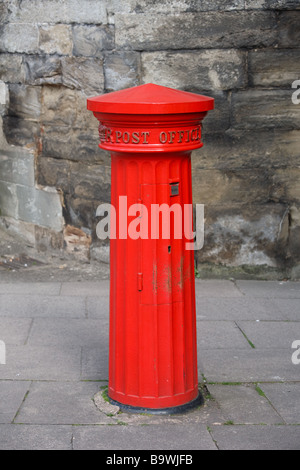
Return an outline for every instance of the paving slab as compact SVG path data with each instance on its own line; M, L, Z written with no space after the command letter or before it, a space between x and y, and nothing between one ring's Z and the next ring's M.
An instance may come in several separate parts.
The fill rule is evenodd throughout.
M270 382L299 381L299 365L293 365L291 358L293 350L285 349L236 349L202 350L198 352L198 364L200 374L203 373L207 381L215 383L232 382Z
M242 297L243 295L234 283L234 282L227 280L205 280L195 279L195 291L197 297L212 297L216 298L221 297L226 297L230 298L235 297Z
M17 282L10 282L8 283L4 282L0 282L0 294L13 294L14 296L19 295L45 295L49 296L54 295L59 295L61 288L61 283L57 282L21 282L15 281Z
M24 345L22 346L8 346L6 349L6 365L0 365L0 379L13 380L79 380L81 369L81 347L67 347L63 345L47 346L34 346Z
M235 322L227 321L197 321L197 340L198 350L205 349L219 349L236 347L238 349L245 348L247 349L251 347L238 327Z
M300 427L283 425L281 426L253 425L237 426L210 426L211 434L216 443L218 449L223 450L300 450Z
M291 424L296 424L300 425L300 382L296 383L270 384L259 384L259 386L265 394L270 401L274 407L280 414L284 419L286 423ZM300 372L300 364L298 367Z
M65 318L58 318L54 319L50 318L35 318L32 325L30 334L27 343L31 345L39 346L48 345L81 346L96 347L103 344L108 350L108 337L109 331L108 320L102 319L77 319L73 318L72 321Z
M237 280L236 285L241 292L245 295L253 297L276 298L295 298L300 299L300 283L296 282L288 281L289 282L281 281L251 281Z
M24 344L27 340L32 323L32 319L28 318L19 318L1 317L0 315L0 339L5 342L6 345L20 345Z
M262 321L258 322L246 321L239 321L238 324L245 333L248 339L254 344L256 348L260 348L264 349L268 348L273 349L282 349L286 348L291 349L292 343L296 340L300 340L300 322L284 322Z
M28 391L30 386L30 382L4 381L0 381L0 424L11 423L16 415L20 407L25 396ZM1 439L0 437L0 447L1 445Z
M104 449L125 450L162 450L166 451L171 450L216 450L216 447L205 425L191 425L187 426L181 425L164 424L160 426L153 425L141 426L128 426L124 425L106 426L82 426L74 428L74 437L73 442L74 450L100 450Z
M103 295L99 296L91 296L87 297L87 317L90 318L109 318L109 293L108 288Z
M103 380L108 381L108 369L109 353L108 344L103 343L95 347L82 347L81 373L81 380Z
M25 400L22 404L14 423L37 424L50 424L54 425L63 424L72 424L76 425L83 424L108 424L112 423L111 419L98 410L93 401L94 395L99 391L101 384L90 382L34 382L31 386Z
M18 295L16 296L12 294L6 295L0 295L0 316L23 317L50 317L54 318L58 317L69 318L82 318L86 317L86 298L82 296L78 297L70 296L63 296L23 295Z
M230 298L222 297L200 297L196 296L196 309L197 319L202 320L271 320L285 320L289 318L288 314L289 310L283 305L280 305L279 301L285 302L287 300L277 299L274 301L273 299L246 297L247 296ZM297 298L297 305L290 305L294 316L296 312L296 306L299 319L299 302Z
M208 389L219 405L228 422L231 421L235 424L284 424L282 417L276 412L266 397L260 395L255 386L237 385L208 385Z
M5 424L0 426L0 450L72 450L72 426L66 426L36 425L38 426L28 425Z
M282 312L283 318L283 319L291 321L300 321L300 300L298 299L277 299L273 301L276 302L276 308ZM273 319L276 320L275 316Z
M61 292L60 290L61 295L76 296L105 296L109 291L109 280L102 280L100 281L96 281L84 282L86 281L78 282L63 282L61 288Z

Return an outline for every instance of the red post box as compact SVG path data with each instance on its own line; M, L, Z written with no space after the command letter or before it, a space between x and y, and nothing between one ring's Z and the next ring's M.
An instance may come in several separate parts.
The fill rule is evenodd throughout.
M191 155L192 150L202 147L201 134L201 123L208 111L213 109L215 103L212 98L151 84L140 86L95 97L88 99L88 107L99 121L100 147L111 152L111 204L114 208L114 219L111 223L110 258L110 320L109 381L108 394L112 402L127 410L166 413L181 412L198 404L201 399L198 388L194 264L194 252L185 245L191 241L184 225L189 224L192 231L192 216L183 216L185 206L190 208L192 204Z

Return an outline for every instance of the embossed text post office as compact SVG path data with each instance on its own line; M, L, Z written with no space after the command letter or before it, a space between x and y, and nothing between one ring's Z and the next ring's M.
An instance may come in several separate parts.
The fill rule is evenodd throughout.
M215 105L212 98L151 84L147 84L88 99L88 109L93 112L99 123L100 147L111 152L111 204L115 207L116 214L114 231L118 235L110 240L110 315L109 380L108 395L112 402L129 411L146 411L152 413L172 413L181 412L202 402L198 387L194 266L194 251L186 249L186 241L190 242L184 229L181 237L175 236L173 207L192 206L191 151L201 147L201 121ZM119 231L126 209L133 205L137 211L140 206L139 221L147 230L146 236L134 237ZM158 235L153 237L153 224L160 224L158 219L143 220L150 215L152 205L169 208L169 236L161 236L164 227L158 227ZM192 231L192 215L189 221ZM128 226L131 219L127 219Z

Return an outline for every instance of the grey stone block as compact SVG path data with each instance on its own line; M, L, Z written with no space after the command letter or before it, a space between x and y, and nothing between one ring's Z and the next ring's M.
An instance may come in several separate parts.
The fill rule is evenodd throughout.
M10 96L9 115L23 119L27 119L35 121L39 119L41 111L41 87L33 86L29 86L17 84L12 84L9 86Z
M290 90L255 90L251 89L246 91L241 91L233 94L232 99L233 107L232 126L237 129L255 129L259 127L261 129L270 129L274 128L281 129L300 129L300 109L292 103L292 94Z
M72 450L72 426L66 426L60 425L56 426L48 425L23 425L8 424L0 426L0 449L3 450Z
M35 161L34 154L29 152L15 150L17 151L0 151L0 179L5 182L9 183L13 183L20 184L27 186L34 186L35 181L34 174L34 169Z
M24 83L25 79L25 68L23 63L23 59L22 55L9 53L10 54L1 53L0 58L0 79L7 83Z
M101 450L109 449L120 450L162 450L166 451L171 450L216 450L216 447L205 425L191 425L187 426L166 424L161 426L151 425L142 427L138 426L129 426L89 427L77 427L74 430L74 449Z
M291 87L291 85L300 75L300 51L288 49L284 50L280 50L261 50L249 51L249 70L250 82L252 86L275 87Z
M41 25L39 28L39 49L44 53L49 54L70 55L72 51L73 47L72 34L71 25L59 24L57 25Z
M0 381L0 424L11 423L15 417L30 386L30 382ZM0 449L3 442L3 437L1 431L1 425L0 427Z
M300 40L300 34L298 26L300 19L300 11L284 11L279 13L279 23L278 27L279 39L278 43L280 48L298 48ZM299 10L299 4L298 7Z
M37 225L47 227L57 231L61 231L64 224L64 220L62 214L62 206L60 196L55 188L47 187L41 189L17 185L17 195L19 204L18 213L18 218L22 219L23 221L33 223Z
M31 385L29 392L15 420L15 423L34 424L49 424L53 425L72 424L106 424L111 423L111 419L97 409L93 401L94 396L100 387L100 383L84 382L71 383L65 382L60 382L50 383L52 382L40 383L36 382Z
M225 50L217 50L186 52L156 52L142 53L142 75L144 84L150 82L178 89L189 90L227 90L244 87L246 83L246 57L243 52L232 49ZM187 76L187 70L190 70ZM207 120L204 121L206 126Z
M292 426L255 426L248 425L244 426L211 426L211 432L212 436L220 450L299 450L300 434L300 428Z
M140 54L132 51L120 51L107 54L105 54L105 66L104 70L105 78L105 89L110 92L132 87L140 84Z
M265 394L279 414L282 416L286 423L291 424L300 424L300 401L299 403L300 383L285 383L283 384L259 384L259 386ZM299 364L297 368L300 368Z
M66 0L62 3L58 0L45 0L43 3L43 8L40 8L40 0L22 0L22 8L16 9L11 17L11 20L20 23L30 22L35 23L98 23L96 24L106 23L107 19L106 8L105 2L100 2L97 0L87 0L83 3L79 3L75 0Z
M239 12L237 17L237 12L219 12L189 13L183 15L168 15L140 14L136 15L120 14L115 15L116 35L116 43L117 47L132 48L136 50L160 50L163 43L165 49L218 48L272 46L276 40L276 15L272 12L253 12Z
M62 81L64 86L81 90L88 96L101 94L104 90L104 85L103 64L100 58L70 57L64 57L61 59L62 67Z
M262 396L256 391L254 386L231 385L209 385L208 388L213 397L216 399L227 421L231 421L235 424L284 424L281 417L274 409L265 397Z
M59 57L42 56L38 55L28 55L23 58L25 71L26 71L26 83L32 85L57 85L62 83L61 66L61 62Z
M1 50L5 52L20 53L34 53L38 52L38 27L29 20L28 22L17 23L11 22L6 24L1 27L0 42L0 46Z
M245 0L245 8L248 9L268 9L289 10L289 9L294 10L299 9L300 7L298 0Z
M11 217L18 219L18 207L17 186L13 183L7 183L3 181L0 181L0 205L1 215Z
M114 45L114 28L110 25L106 26L82 25L74 25L72 30L73 34L73 54L76 56L85 56L96 57L103 58L103 51L113 49Z

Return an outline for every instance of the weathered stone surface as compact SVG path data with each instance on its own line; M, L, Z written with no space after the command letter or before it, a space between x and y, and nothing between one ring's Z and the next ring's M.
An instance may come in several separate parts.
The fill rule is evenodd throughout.
M241 207L238 205L230 207L218 206L207 206L205 212L206 224L204 248L196 253L196 258L199 263L220 263L229 266L252 265L266 265L272 267L284 265L288 256L287 249L288 223L288 213L286 205L272 204L265 205L249 205L241 211Z
M103 57L103 51L113 49L114 45L114 30L113 26L104 26L82 25L74 25L73 28L73 45L74 43L73 52L74 56L80 56Z
M279 18L279 47L283 47L299 48L300 40L300 31L299 27L300 17L300 11L295 11L291 12L289 11L287 12L281 12Z
M270 129L274 128L281 129L300 129L300 106L292 104L292 94L290 90L250 90L238 92L233 94L232 99L233 106L232 123L233 127L241 129Z
M240 51L231 49L227 50L217 50L185 52L156 52L142 53L142 75L144 83L154 83L184 90L227 90L244 87L246 84L246 54ZM189 74L185 73L189 69Z
M55 189L48 187L42 189L26 187L27 186L16 185L17 195L19 203L18 212L18 218L26 222L30 222L40 226L47 227L60 232L63 228L64 222L62 215L62 206L60 196Z
M81 129L64 126L57 127L49 126L45 126L42 138L42 148L41 157L46 157L70 160L75 161L80 161L84 164L107 161L108 157L108 154L98 148L99 139L97 130L96 128L94 134L92 130L88 133L86 129Z
M68 225L64 229L64 240L66 244L66 249L67 253L75 255L80 260L85 261L89 259L90 247L92 241L91 237L82 230L78 228Z
M1 115L5 114L6 110L8 106L9 98L9 94L7 85L4 82L0 81L0 113Z
M9 111L9 115L24 119L38 120L41 110L41 88L39 87L26 86L24 85L13 84L9 86L10 100Z
M34 168L35 164L33 152L24 151L17 149L15 149L10 151L0 150L0 180L7 182L12 183L20 184L28 186L34 186L35 179L34 172Z
M116 43L117 47L132 48L139 50L160 50L163 44L165 49L218 48L271 46L276 43L277 32L276 15L272 12L206 12L199 14L170 15L164 16L139 14L135 15L116 15Z
M72 180L70 186L70 191L75 197L85 199L93 199L97 201L101 201L110 202L110 182L111 176L110 171L110 167L102 165L87 165L84 176L82 173L82 163L70 162L70 171L72 175Z
M0 27L0 50L7 52L29 53L33 53L38 52L38 26L29 22L27 23L9 23L4 25Z
M128 0L121 3L117 0L107 0L107 9L109 13L133 13L176 14L190 12L210 11L223 10L227 11L244 9L244 0L213 0L215 1L207 0L153 0L150 2L147 0Z
M299 167L294 169L279 169L274 172L273 178L272 199L277 202L293 203L300 204L300 171Z
M267 203L270 199L270 195L273 184L272 173L265 171L251 169L213 170L199 170L195 169L193 173L193 197L195 203L199 203L213 205L252 204L258 204Z
M68 161L57 159L43 157L38 159L37 166L37 181L39 185L46 186L50 186L54 187L59 190L69 192L70 184L69 180L70 178L70 165Z
M277 87L278 86L285 87L283 86L291 87L291 84L300 77L300 51L295 49L295 50L288 49L286 50L257 50L249 52L249 77L251 86Z
M39 47L41 51L47 54L55 54L67 55L71 54L73 46L72 38L71 25L57 24L59 25L43 25L39 27Z
M22 118L11 116L6 116L3 121L3 127L6 139L9 144L21 146L30 144L30 146L33 142L35 146L38 141L40 136L41 131L41 127L39 122L34 120L27 119L25 120Z
M57 85L62 84L62 76L61 63L60 58L56 57L42 56L32 55L28 55L24 57L24 67L26 72L26 76L25 80L27 84L34 85Z
M282 130L278 133L276 129L270 130L255 130L255 138L252 130L247 131L243 130L233 132L232 129L224 133L216 134L205 134L203 138L204 146L200 149L193 152L192 157L193 164L195 168L204 169L218 169L222 170L231 169L261 169L265 171L270 169L283 168L298 168L300 156L300 130L288 131Z
M88 95L99 94L103 93L104 89L104 85L103 62L98 58L64 57L61 59L62 67L63 84L67 87L79 89Z
M85 0L85 2L79 2L76 0L66 0L62 2L59 0L43 0L42 9L40 0L22 0L20 6L11 17L11 20L16 22L23 23L29 22L38 23L95 23L97 24L106 23L107 19L106 6L104 2L96 0Z
M4 53L0 55L0 79L7 83L24 83L25 79L25 70L23 62L23 59L21 55L13 54L4 54Z
M299 1L297 0L245 0L245 8L248 9L270 9L287 10L291 9L292 10L300 9Z
M119 52L110 53L105 55L105 86L106 90L110 92L119 90L139 85L140 59L140 53L123 51Z

